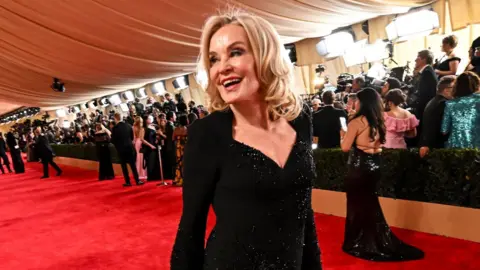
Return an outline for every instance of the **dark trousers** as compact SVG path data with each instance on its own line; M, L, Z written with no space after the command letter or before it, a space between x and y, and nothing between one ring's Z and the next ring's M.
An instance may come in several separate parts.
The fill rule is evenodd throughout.
M1 164L0 165L0 171L1 169L2 173L4 173L4 169L3 166L4 165L6 166L9 172L11 172L10 163L9 159L6 153L2 153L1 155L0 153L0 158L3 160L3 165Z
M136 155L135 151L129 151L129 153L119 153L119 157L121 164L122 171L125 179L126 184L130 184L130 179L127 164L129 165L132 171L134 178L135 182L138 183L139 181L139 177L138 172L136 166Z
M62 171L59 167L53 160L52 158L48 158L46 159L42 159L43 169L44 177L49 177L49 170L48 165L50 164L57 172L58 173L62 172Z

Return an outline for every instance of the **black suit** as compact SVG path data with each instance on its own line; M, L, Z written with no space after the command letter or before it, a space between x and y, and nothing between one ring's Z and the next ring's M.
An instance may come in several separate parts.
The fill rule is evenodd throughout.
M343 117L347 120L347 113L343 110L335 108L332 106L325 106L313 115L313 135L318 138L318 148L335 148L340 147L340 135L341 125L340 118Z
M424 125L423 123L422 130L420 140L420 147L425 146L431 148L443 148L448 136L443 135L441 131L442 120L447 99L441 95L438 95L430 101L427 105L424 112L423 117Z
M140 183L136 164L136 153L135 149L133 145L133 138L134 140L133 130L131 126L124 122L120 122L113 127L111 137L111 142L115 145L121 164L122 170L125 180L126 184L130 184L130 179L128 171L127 164L129 165L131 169L136 183Z
M429 101L435 97L437 88L438 80L433 68L434 67L427 65L419 76L418 80L415 86L415 94L416 98L414 104L413 103L414 114L420 122L417 130L419 131L417 137L413 138L408 141L408 146L417 146L419 138L421 138L421 133L423 129L423 116L425 108Z
M10 131L8 134L7 132L6 143L7 145L10 150L11 157L15 173L23 173L25 172L23 160L21 156L21 152L17 143L17 141L13 134Z
M165 138L164 153L164 157L163 155L164 163L164 175L165 179L174 179L175 175L174 173L176 165L176 152L174 140L173 135L175 127L173 122L169 121L168 120L165 130L166 140Z
M425 68L419 76L415 91L417 98L415 104L415 115L421 122L422 120L424 111L426 106L430 100L436 96L436 92L437 88L438 80L434 70L432 66L426 66Z
M53 160L54 153L49 143L49 140L43 133L36 138L35 147L35 152L36 156L40 158L42 162L43 166L43 173L44 173L43 177L48 178L49 176L48 164L50 164L57 172L58 175L62 172L60 168L58 166Z
M3 166L4 164L7 168L9 172L11 172L10 163L9 159L6 153L6 144L4 138L2 137L4 136L0 137L0 157L3 161L3 165L0 165L0 170L1 170L3 174L4 172Z
M172 112L176 112L177 107L174 101L172 100L168 100L164 103L163 107L166 113L167 112L172 111Z

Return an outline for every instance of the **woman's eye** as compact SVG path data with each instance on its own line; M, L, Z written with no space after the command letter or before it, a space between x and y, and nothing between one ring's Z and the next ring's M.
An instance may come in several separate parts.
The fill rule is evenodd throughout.
M240 56L243 54L243 50L237 49L235 49L231 51L230 55L231 57Z
M213 55L212 58L211 56L209 60L211 65L217 62L219 60L215 57Z

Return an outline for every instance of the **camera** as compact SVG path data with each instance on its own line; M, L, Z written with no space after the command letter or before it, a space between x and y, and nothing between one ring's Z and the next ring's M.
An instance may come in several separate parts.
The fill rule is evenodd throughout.
M341 73L337 78L337 88L335 91L335 93L343 92L346 91L348 85L350 85L353 83L354 77L352 74L346 73Z

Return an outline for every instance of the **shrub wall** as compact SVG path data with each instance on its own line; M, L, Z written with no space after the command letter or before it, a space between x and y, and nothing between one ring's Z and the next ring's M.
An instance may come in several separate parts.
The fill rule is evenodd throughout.
M378 185L378 195L391 198L437 203L476 208L480 208L480 150L458 149L450 149L434 150L424 159L420 159L417 148L408 150L387 150L383 151L382 178ZM348 153L344 153L338 149L318 149L313 152L316 161L317 177L314 181L314 188L336 191L344 191L344 178L348 170L347 163ZM92 143L83 145L52 145L57 156L97 161L96 148ZM114 163L119 163L115 148L110 144L110 150Z

